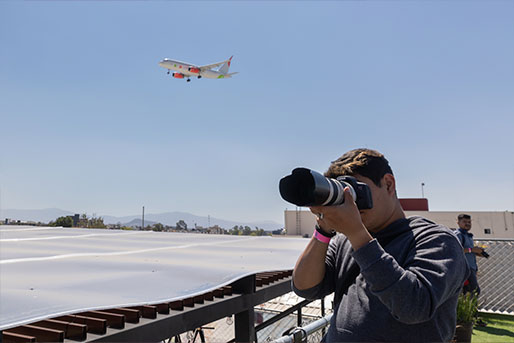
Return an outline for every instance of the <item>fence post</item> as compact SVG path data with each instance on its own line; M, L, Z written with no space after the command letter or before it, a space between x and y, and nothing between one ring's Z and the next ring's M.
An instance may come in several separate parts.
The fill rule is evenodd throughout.
M235 324L234 328L235 332L235 342L256 342L256 337L254 324L255 320L255 317L253 305L250 301L246 310L242 312L235 314ZM233 285L233 293L247 294L251 294L255 293L256 286L255 285L255 274L253 274L237 281Z

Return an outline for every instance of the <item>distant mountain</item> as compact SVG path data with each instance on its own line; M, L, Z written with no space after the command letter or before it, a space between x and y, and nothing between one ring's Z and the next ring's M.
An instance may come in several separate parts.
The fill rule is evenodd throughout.
M129 222L125 223L123 223L123 226L134 227L141 227L142 223L142 219L138 218L139 219L134 219ZM144 224L146 228L149 224L151 226L157 223L152 221L147 221L145 218L145 222ZM104 222L105 224L105 221Z
M196 225L204 227L211 225L217 225L228 230L236 225L248 226L254 229L258 227L267 231L271 231L281 229L284 225L271 221L246 222L240 221L234 221L204 216L199 216L184 212L166 212L168 213L150 214L145 214L145 226L159 222L165 225L175 226L179 220L184 220L191 229ZM7 218L14 220L31 221L48 223L61 216L73 215L73 212L54 208L49 209L33 210L1 209L0 213L0 220ZM127 226L136 225L141 225L141 215L135 215L119 217L104 215L100 215L104 220L104 224L115 224L120 223Z
M272 221L246 222L233 221L211 217L199 216L184 212L166 212L168 213L150 214L145 214L145 224L146 226L147 220L161 223L165 225L175 226L179 220L184 220L191 229L196 225L204 227L208 227L209 225L217 225L228 230L236 225L249 226L254 230L256 226L267 231L271 231L283 228L283 225ZM141 219L141 215L134 215L132 216L117 217L109 216L102 216L104 219L104 223L109 224L114 224L119 223L124 224L136 219Z

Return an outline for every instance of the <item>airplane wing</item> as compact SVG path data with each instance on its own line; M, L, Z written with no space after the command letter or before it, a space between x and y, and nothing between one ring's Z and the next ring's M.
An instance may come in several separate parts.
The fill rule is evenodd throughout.
M220 66L230 61L230 59L227 59L227 60L220 62L212 64L202 66L198 67L203 71L203 70L207 70L215 68Z

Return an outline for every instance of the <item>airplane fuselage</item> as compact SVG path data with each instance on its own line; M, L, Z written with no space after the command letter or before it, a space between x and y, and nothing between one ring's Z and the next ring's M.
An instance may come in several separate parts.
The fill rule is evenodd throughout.
M193 65L183 62L175 60L165 58L159 62L159 66L169 70L170 71L174 71L173 76L177 78L201 77L213 79L225 78L225 75L217 71L209 69L205 70L201 70L198 66Z

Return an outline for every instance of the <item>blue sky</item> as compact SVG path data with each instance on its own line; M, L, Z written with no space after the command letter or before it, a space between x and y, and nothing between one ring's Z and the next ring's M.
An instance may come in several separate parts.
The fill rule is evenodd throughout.
M330 162L354 147L368 147L384 152L395 172L399 197L420 197L423 181L431 210L462 211L514 210L514 1L393 2L214 2L55 2L0 2L0 172L1 204L2 208L33 209L56 207L72 211L122 216L139 213L144 204L148 212L181 211L233 220L283 220L283 209L294 207L279 198L278 180L299 165L325 172ZM216 62L234 55L231 71L241 72L230 80L175 80L156 64L165 56L202 65Z

